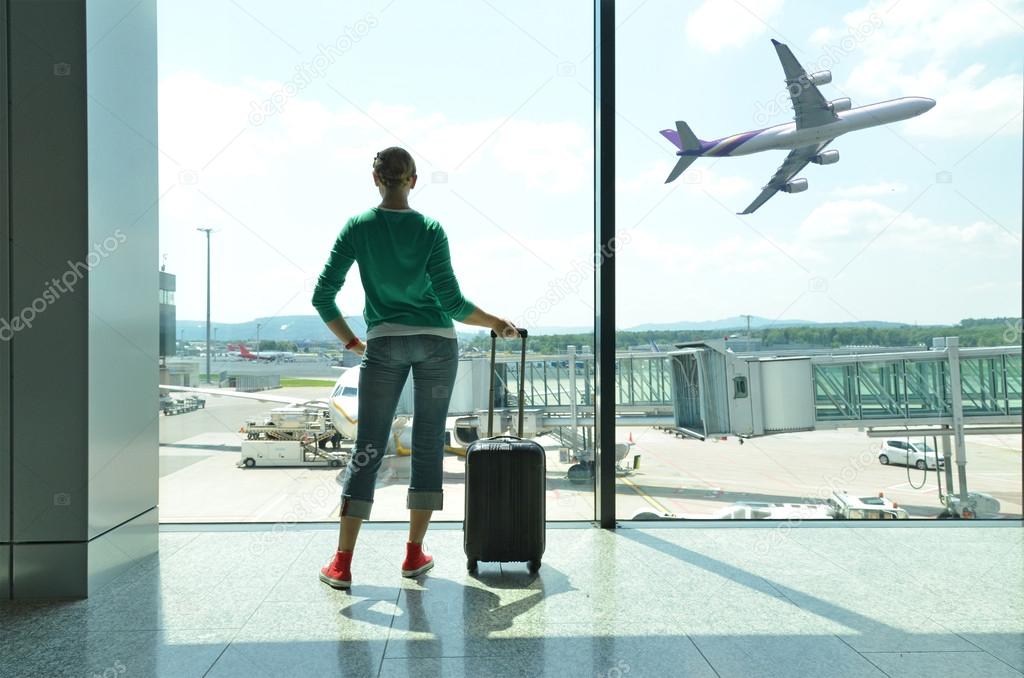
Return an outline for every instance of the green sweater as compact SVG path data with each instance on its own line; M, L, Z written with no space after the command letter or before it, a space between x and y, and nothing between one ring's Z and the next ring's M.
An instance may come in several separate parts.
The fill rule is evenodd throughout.
M383 322L432 327L453 327L452 319L464 320L476 308L462 294L452 268L446 234L438 222L415 211L389 211L375 207L348 220L341 230L315 288L311 303L326 323L342 315L334 300L353 262L358 262L361 281L365 292L364 317L368 330Z

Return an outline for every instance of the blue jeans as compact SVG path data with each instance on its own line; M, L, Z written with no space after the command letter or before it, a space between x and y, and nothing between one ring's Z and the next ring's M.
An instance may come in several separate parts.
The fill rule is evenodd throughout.
M458 367L458 340L432 335L423 334L408 336L386 336L369 339L360 369L358 400L358 419L355 448L344 473L341 516L368 518L372 507L376 477L389 442L397 405L410 370L413 376L414 412L412 429L411 479L407 497L407 509L439 510L443 508L442 469L447 414Z

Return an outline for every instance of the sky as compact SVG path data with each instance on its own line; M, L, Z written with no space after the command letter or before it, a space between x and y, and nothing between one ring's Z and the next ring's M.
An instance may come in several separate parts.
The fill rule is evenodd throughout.
M616 191L617 325L709 320L744 314L782 320L950 323L968 317L1021 315L1021 191L1024 0L888 0L819 3L808 0L634 0L617 3ZM338 231L348 217L380 202L369 175L374 153L389 145L404 145L418 161L419 182L410 204L440 221L449 236L454 267L465 295L482 308L533 328L593 324L593 27L591 2L464 0L443 3L238 0L178 0L159 4L160 246L168 271L176 274L178 319L205 317L205 242L197 227L212 227L213 319L222 323L314 312L308 300ZM791 121L793 115L770 37L788 44L808 71L830 69L834 80L820 89L826 98L851 97L854 106L905 96L933 97L938 105L920 118L841 136L830 147L841 152L838 164L805 168L809 191L778 195L753 215L738 216L784 159L785 151L697 161L679 181L665 185L676 149L657 133L685 119L700 138L711 139ZM355 268L337 300L345 315L360 315L363 298Z

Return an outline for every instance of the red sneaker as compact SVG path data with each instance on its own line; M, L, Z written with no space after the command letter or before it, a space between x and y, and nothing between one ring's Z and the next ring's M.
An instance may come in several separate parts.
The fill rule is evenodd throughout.
M351 566L352 552L337 551L334 557L330 563L321 568L319 575L319 579L323 582L337 589L348 589L351 585Z
M415 544L407 541L407 553L404 561L402 565L402 575L405 577L415 577L427 571L432 568L434 564L432 556L422 551L422 544Z

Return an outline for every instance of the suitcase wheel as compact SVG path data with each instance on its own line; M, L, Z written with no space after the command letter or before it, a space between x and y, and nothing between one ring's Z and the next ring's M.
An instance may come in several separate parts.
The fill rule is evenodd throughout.
M532 573L536 573L541 568L541 563L540 559L536 559L528 562L528 570Z
M469 558L467 561L467 569L469 572L473 572L477 570L478 561L474 558Z

